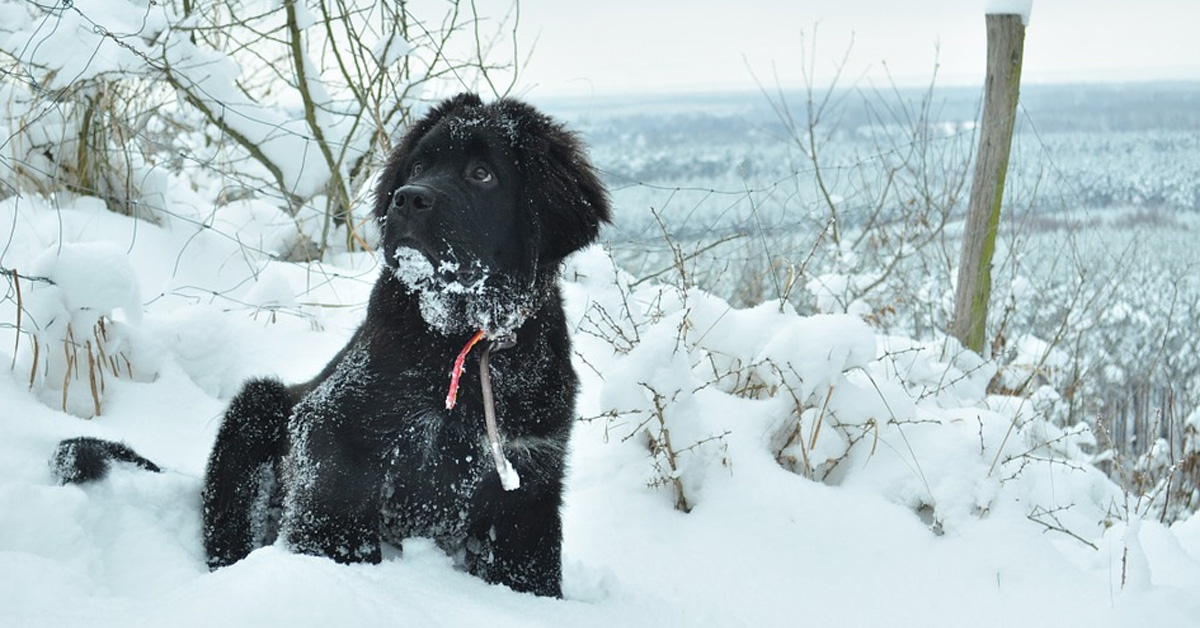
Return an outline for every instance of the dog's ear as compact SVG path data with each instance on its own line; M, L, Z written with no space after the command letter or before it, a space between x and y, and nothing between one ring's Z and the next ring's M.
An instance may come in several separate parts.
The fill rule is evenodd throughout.
M518 142L524 145L517 151L529 161L524 167L528 189L537 195L531 201L537 206L536 219L540 222L541 261L556 264L567 256L591 243L597 238L601 225L612 220L608 193L587 156L583 143L577 135L532 107L518 101L504 100L498 103L504 117L515 122L520 133Z
M465 92L444 100L432 108L420 119L409 126L408 130L390 154L384 169L376 183L374 214L376 219L382 219L386 214L390 205L392 192L398 187L403 174L401 167L407 160L408 155L419 141L444 118L461 110L482 107L482 101L479 96L473 93Z

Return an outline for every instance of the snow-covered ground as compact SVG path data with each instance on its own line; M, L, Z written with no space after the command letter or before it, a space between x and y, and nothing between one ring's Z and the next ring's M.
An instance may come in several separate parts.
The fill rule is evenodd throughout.
M244 203L176 215L159 226L115 215L94 199L61 200L57 208L27 196L0 201L0 222L10 230L0 264L57 282L21 281L22 331L42 328L36 361L30 334L15 335L15 293L0 305L0 501L0 626L791 626L1200 626L1200 516L1166 527L1092 466L1091 434L1084 428L1059 424L1056 393L1045 388L1029 400L988 396L984 388L995 368L945 343L883 336L849 315L801 317L774 304L739 311L700 291L635 282L615 269L601 246L578 254L563 271L583 387L565 498L565 600L542 599L484 583L460 570L429 541L414 539L379 565L344 566L270 546L229 568L207 572L200 540L199 486L205 460L224 405L247 375L273 373L292 381L312 375L341 346L359 320L377 267L371 254L339 254L323 265L272 262L267 254L286 246L288 218L269 207ZM80 435L120 439L169 470L161 475L119 468L104 483L58 487L46 462L58 439Z

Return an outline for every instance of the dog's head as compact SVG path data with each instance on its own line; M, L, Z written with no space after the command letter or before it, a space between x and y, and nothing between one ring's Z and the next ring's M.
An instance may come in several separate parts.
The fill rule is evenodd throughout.
M430 325L445 333L482 329L494 336L513 330L535 309L566 256L592 242L611 214L607 194L575 134L525 103L507 99L485 104L475 94L462 94L439 104L410 128L391 155L376 189L375 217L381 222L384 262L403 284L421 297L422 315Z

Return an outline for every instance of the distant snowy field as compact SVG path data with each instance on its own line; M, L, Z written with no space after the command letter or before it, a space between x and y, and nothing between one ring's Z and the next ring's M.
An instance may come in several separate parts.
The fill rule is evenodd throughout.
M577 369L584 381L565 503L565 601L537 598L487 584L461 571L430 542L415 538L378 565L343 566L270 546L217 573L206 571L200 537L199 491L205 460L224 406L246 376L272 373L292 381L313 375L347 338L360 318L377 266L371 254L337 255L322 265L272 262L268 254L284 245L287 217L251 202L193 210L175 198L175 217L158 226L111 214L95 199L69 199L53 207L27 196L0 201L0 222L9 228L3 265L56 283L23 282L24 330L44 329L36 363L30 337L0 327L0 379L0 626L742 626L1195 626L1200 620L1200 517L1165 528L1136 495L1126 495L1094 467L1087 427L1056 425L1056 394L1046 389L1026 400L986 395L993 368L950 344L879 335L853 316L800 316L771 304L740 311L698 290L632 282L599 246L577 255L563 269L569 316L576 324ZM122 440L170 471L157 475L120 468L105 482L84 487L55 485L46 462L57 440L81 434ZM63 351L67 320L76 347L91 339L91 353ZM0 322L17 321L12 300L0 303ZM100 333L91 327L102 314L108 321ZM683 494L691 513L674 509ZM672 459L662 454L668 432Z

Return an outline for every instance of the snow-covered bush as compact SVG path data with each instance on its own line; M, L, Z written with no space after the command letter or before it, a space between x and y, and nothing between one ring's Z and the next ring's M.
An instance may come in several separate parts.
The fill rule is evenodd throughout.
M23 356L14 355L13 364L29 374L29 385L44 403L78 416L90 417L102 414L107 383L112 377L147 382L156 376L158 367L156 353L145 349L136 331L142 320L142 300L137 276L124 253L109 243L64 243L47 250L34 260L28 272L36 279L27 281L19 305L21 315L17 330L18 348L22 332L29 333ZM14 276L15 285L20 286L20 276Z
M1174 406L1167 406L1167 410L1158 412L1156 419L1158 423L1148 432L1163 435L1155 439L1141 454L1132 453L1129 448L1117 447L1101 424L1101 440L1109 447L1102 460L1109 473L1129 492L1127 510L1132 510L1135 515L1168 523L1186 519L1200 509L1200 411L1193 411L1190 416L1181 418L1173 414Z
M65 191L100 198L113 210L162 222L177 213L164 196L170 176L188 170L191 184L206 182L218 188L226 201L253 196L270 202L297 218L298 225L287 253L294 258L312 258L331 246L352 250L369 246L360 231L369 179L412 107L448 88L490 86L497 95L506 94L516 61L482 43L481 32L508 27L504 16L488 25L473 3L452 2L438 7L367 2L230 0L215 3L114 1L99 3L32 3L0 0L0 71L19 80L0 83L0 155L14 166L0 171L0 196L29 192L47 195Z
M935 531L958 528L997 509L1023 509L1025 517L1053 530L1091 540L1101 533L1120 494L1092 464L1098 460L1095 437L1087 424L1064 425L1064 404L1054 389L1043 386L1030 397L989 395L988 388L998 369L949 338L926 341L880 334L860 317L846 314L802 315L775 302L742 309L699 289L646 281L638 282L611 267L611 257L596 249L571 261L567 294L586 304L579 313L580 369L602 380L594 414L586 421L613 446L640 449L643 484L670 496L669 503L684 513L704 506L713 490L720 494L738 474L770 465L830 485L873 487L922 518ZM1045 487L1047 481L1078 486L1093 497L1088 503L1076 503Z

